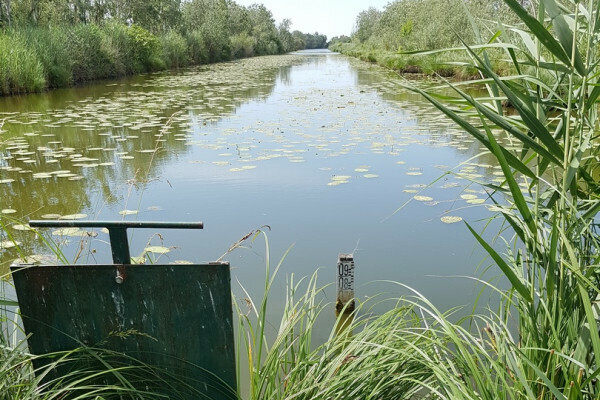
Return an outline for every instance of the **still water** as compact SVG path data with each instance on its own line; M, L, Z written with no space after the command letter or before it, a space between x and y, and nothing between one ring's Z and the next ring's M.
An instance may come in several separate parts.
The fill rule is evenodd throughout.
M215 261L248 232L260 228L268 234L271 264L276 264L289 247L274 290L275 310L281 309L286 275L309 276L318 268L321 283L334 282L338 253L353 253L356 261L356 295L363 297L385 291L396 297L407 292L379 280L399 281L417 289L442 308L471 304L479 289L472 280L452 276L479 276L488 263L463 223L443 223L442 217L459 216L480 228L492 215L485 192L470 180L498 180L499 171L470 137L447 122L417 95L402 88L402 79L378 67L329 52L302 52L283 56L257 58L150 75L27 96L0 98L0 205L3 226L0 272L6 273L8 263L21 255L7 242L8 234L18 241L24 254L43 256L51 254L31 233L19 225L31 219L62 217L110 220L205 221L204 231L133 230L130 251L137 256L148 245L172 247L170 253L148 255L162 263ZM264 285L265 242L259 237L223 257L231 262L234 292L240 295L239 281L253 297L260 294ZM111 262L108 235L98 230L82 244L79 232L57 232L53 237L69 259L82 263ZM334 287L325 292L328 299L334 301Z

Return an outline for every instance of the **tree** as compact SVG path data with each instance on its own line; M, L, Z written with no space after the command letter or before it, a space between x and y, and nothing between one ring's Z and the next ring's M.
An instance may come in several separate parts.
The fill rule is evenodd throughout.
M292 24L290 19L284 19L280 24L278 28L278 32L282 49L282 52L288 52L298 49L294 48L293 37L290 31L290 28Z
M305 34L300 31L296 30L295 29L292 33L293 45L294 49L298 50L307 48L306 47L306 38Z
M381 18L382 12L373 7L366 10L359 13L356 20L356 26L355 30L354 35L360 42L366 42L371 36L380 18Z
M315 49L326 48L327 40L327 36L316 32L313 34L306 34L305 36L306 40L306 44L305 48L308 49Z
M184 27L188 33L194 33L195 37L202 41L209 54L208 61L217 61L226 60L231 57L229 26L229 19L228 6L226 0L193 0L184 4L183 13Z
M281 45L275 22L270 11L263 4L254 4L248 7L249 17L252 27L252 35L256 40L255 53L259 55L276 54L282 51Z

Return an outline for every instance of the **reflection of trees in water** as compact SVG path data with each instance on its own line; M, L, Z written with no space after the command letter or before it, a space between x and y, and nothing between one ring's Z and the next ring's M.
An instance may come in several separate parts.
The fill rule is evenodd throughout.
M278 78L279 81L286 86L290 86L293 82L291 78L294 65L295 66L318 66L324 64L328 61L327 57L331 54L329 53L325 53L318 55L308 53L302 56L301 62L296 62L289 65L283 66L279 69Z
M291 57L286 62L268 63L264 65L254 59L190 69L181 73L148 75L121 81L116 84L103 83L92 87L63 89L43 94L0 99L0 119L6 119L0 140L0 179L15 179L10 183L0 184L0 209L12 208L17 211L14 216L26 220L50 213L64 215L123 202L126 184L135 178L140 181L159 177L162 169L174 156L189 152L185 139L193 123L215 122L235 112L240 105L253 100L267 97L272 93L277 80L289 79L291 65L301 63L302 59ZM21 242L25 253L31 254L42 250L32 239L32 232L10 232ZM37 180L32 175L36 173L48 173L67 169L83 178L76 180L54 176ZM0 265L18 256L13 249L0 253ZM77 163L86 164L115 163L111 165L85 167L72 165ZM21 168L30 172L11 171L6 168ZM25 164L21 157L36 161ZM18 151L34 153L21 156ZM125 154L133 159L120 159Z

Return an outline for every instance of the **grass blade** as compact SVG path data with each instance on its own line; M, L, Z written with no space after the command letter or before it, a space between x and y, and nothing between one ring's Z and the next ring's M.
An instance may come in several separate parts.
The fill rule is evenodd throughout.
M531 303L533 300L529 291L518 276L516 275L514 271L494 249L467 223L465 222L468 228L477 240L488 253L496 263L510 282L512 286L527 302Z

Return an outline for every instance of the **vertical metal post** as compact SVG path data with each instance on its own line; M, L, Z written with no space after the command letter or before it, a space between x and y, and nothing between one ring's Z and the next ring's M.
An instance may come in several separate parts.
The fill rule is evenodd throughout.
M120 228L111 227L109 230L109 234L111 246L112 255L114 264L130 264L131 262L127 236L127 228Z

